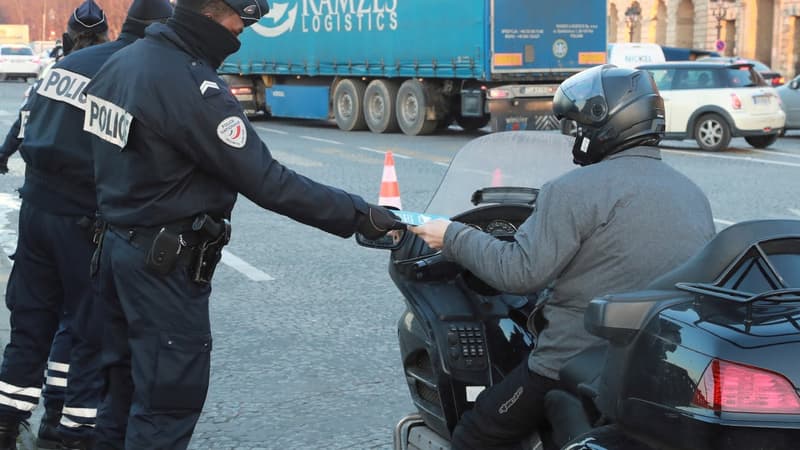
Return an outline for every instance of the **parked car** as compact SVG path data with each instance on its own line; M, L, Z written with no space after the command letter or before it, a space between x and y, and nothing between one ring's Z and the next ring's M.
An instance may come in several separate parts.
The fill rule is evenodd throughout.
M700 61L717 61L731 64L740 63L748 63L753 65L755 69L765 80L769 84L774 87L780 86L785 83L785 79L779 72L775 71L765 64L759 61L750 59L734 57L704 57L697 60Z
M18 44L16 45L0 45L0 81L7 79L18 78L25 80L32 78L37 78L41 69L41 58L35 55L31 47L24 45Z
M776 89L777 92L780 97L784 111L786 115L786 121L784 131L789 130L800 129L800 74L788 83L781 86Z
M776 90L768 85L750 63L735 63L689 61L642 65L638 67L647 70L653 77L665 101L666 117L666 140L695 139L702 150L717 151L726 149L732 137L743 137L753 147L764 148L774 143L783 129L786 117Z

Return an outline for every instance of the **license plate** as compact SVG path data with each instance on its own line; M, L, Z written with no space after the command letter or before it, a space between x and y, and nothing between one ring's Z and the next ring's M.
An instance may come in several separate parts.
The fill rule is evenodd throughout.
M753 96L753 98L754 104L759 105L765 105L770 103L770 98L767 96Z

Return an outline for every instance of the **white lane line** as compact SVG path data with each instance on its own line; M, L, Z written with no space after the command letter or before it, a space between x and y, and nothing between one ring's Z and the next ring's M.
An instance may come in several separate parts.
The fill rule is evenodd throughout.
M442 162L434 162L434 164L445 167L449 167L450 164Z
M327 139L314 137L310 136L298 136L302 139L304 139L319 142L332 144L337 145L343 145L343 143L341 142Z
M274 281L275 278L254 267L227 250L223 250L221 262L240 272L252 281Z
M800 216L800 209L793 208L789 208L789 211L793 214L799 216Z
M774 156L796 158L800 159L800 154L789 153L785 152L754 149L748 149L749 152L757 153L762 154Z
M288 135L289 133L285 131L276 129L259 126L255 126L256 129L261 130L267 132L284 135Z
M366 151L384 155L388 152L387 151L366 147L360 146L362 147L358 147L358 149ZM405 155L397 153L393 151L393 156L399 159L412 159L412 157Z
M800 167L800 163L794 163L788 162L767 160L749 157L740 157L702 153L687 151L668 149L663 149L663 151L697 157L704 157L739 161L746 162L750 162L768 164L792 167Z
M736 222L720 219L716 219L715 217L714 222L725 226L729 226L734 224Z

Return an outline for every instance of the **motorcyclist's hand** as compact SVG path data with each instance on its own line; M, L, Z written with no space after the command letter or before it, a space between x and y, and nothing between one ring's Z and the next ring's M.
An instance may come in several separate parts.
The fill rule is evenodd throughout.
M368 204L368 210L366 214L362 214L357 225L357 231L368 239L373 240L379 239L392 229L397 229L399 223L399 218L388 209L374 204Z
M0 174L6 174L9 172L8 163L9 157L7 156L0 156Z
M436 250L441 249L444 245L444 237L448 227L451 223L451 221L442 219L436 219L416 227L409 227L408 230L414 233L424 240L429 247Z

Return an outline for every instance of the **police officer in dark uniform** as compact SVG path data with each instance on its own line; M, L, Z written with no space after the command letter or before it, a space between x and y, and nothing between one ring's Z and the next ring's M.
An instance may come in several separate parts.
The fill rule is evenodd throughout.
M150 26L146 37L114 55L89 85L85 130L96 136L93 142L99 210L108 227L100 253L100 293L109 318L103 356L106 367L123 367L129 363L135 388L124 444L125 449L186 449L206 398L209 379L211 340L208 305L211 275L231 234L228 220L239 192L263 207L344 238L358 231L371 238L383 236L397 221L389 210L366 203L362 198L315 182L292 171L274 160L216 70L223 60L241 46L237 38L245 26L254 24L269 10L265 0L178 0L173 17L167 24ZM121 448L123 443L105 439L102 412L98 420L98 448ZM114 384L123 374L111 374L109 382Z
M39 429L38 444L40 448L89 448L97 409L103 387L99 366L100 340L91 333L97 326L89 316L92 293L89 277L89 265L94 246L92 242L93 224L97 209L89 134L82 131L86 101L82 91L102 65L112 54L143 36L145 28L154 21L166 22L173 10L167 0L135 0L130 8L118 40L76 51L58 63L32 91L26 106L20 151L26 162L25 184L20 191L23 201L20 213L20 236L8 293L13 326L10 344L6 348L0 378L0 448L13 448L19 422L28 417L36 404L46 362L48 371L44 398L46 410ZM105 16L93 1L80 5L69 21L84 27L105 34ZM58 323L63 331L53 346L49 363L46 357ZM80 39L90 40L85 31ZM59 387L61 396L51 392Z

